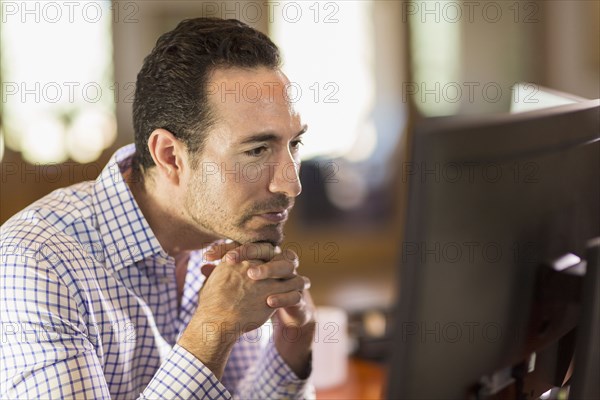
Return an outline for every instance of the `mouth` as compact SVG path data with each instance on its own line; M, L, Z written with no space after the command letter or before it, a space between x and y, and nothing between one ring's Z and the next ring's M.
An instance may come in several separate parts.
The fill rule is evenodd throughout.
M289 212L287 208L283 210L276 210L259 214L256 214L256 216L264 219L271 223L281 223L287 220Z

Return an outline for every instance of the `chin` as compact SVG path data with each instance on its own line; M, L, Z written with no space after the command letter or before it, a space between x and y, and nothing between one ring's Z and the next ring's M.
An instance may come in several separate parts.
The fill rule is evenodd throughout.
M248 233L244 232L240 236L244 238L241 240L235 240L243 244L245 243L268 242L275 246L280 245L283 241L284 237L281 225L270 225L257 230L253 230L253 233Z

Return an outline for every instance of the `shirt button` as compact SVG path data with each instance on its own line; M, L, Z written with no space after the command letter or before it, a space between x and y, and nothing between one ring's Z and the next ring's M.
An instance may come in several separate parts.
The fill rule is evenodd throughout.
M170 276L161 276L163 277L159 277L158 280L160 284L166 284L170 283L172 279L171 278Z

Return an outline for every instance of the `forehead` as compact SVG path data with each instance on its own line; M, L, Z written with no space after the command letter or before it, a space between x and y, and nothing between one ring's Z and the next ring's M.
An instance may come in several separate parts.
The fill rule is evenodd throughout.
M302 125L300 116L287 94L289 86L289 80L280 70L261 67L252 69L232 68L218 68L211 73L207 87L208 102L219 125L223 125L229 128L239 136L267 131L275 132L285 135L292 133L297 134Z

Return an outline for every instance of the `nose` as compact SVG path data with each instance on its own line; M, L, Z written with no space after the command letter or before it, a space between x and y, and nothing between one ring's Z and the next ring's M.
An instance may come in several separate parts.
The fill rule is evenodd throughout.
M294 158L290 156L273 166L269 183L269 191L273 193L280 193L293 198L298 196L301 192L302 188L299 175L300 167L300 162L294 160Z

